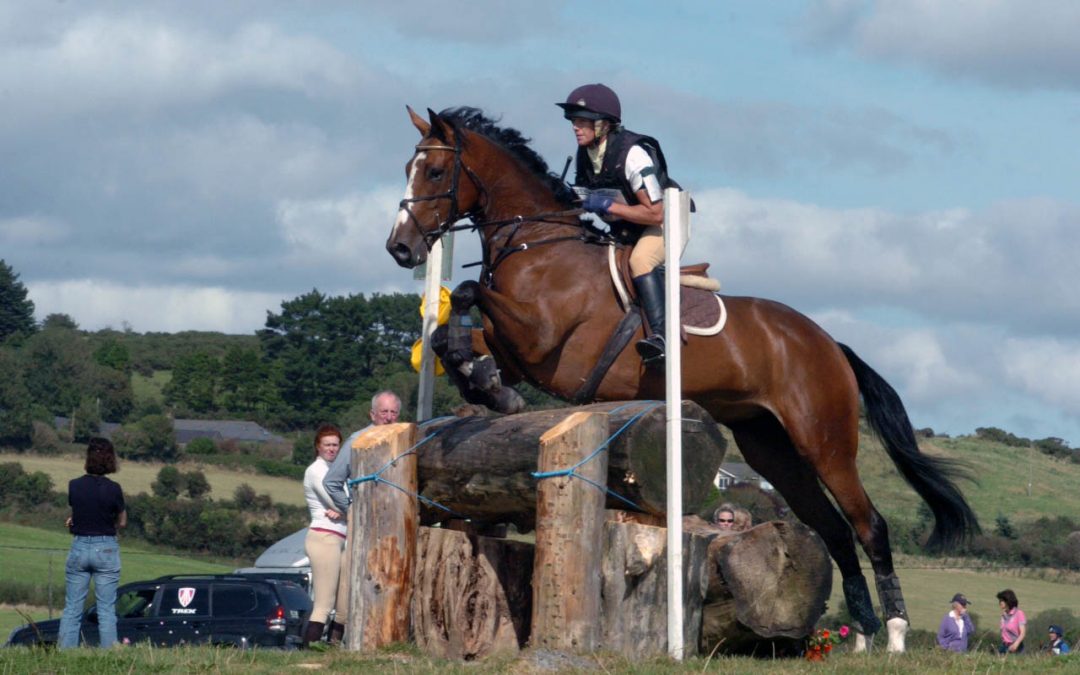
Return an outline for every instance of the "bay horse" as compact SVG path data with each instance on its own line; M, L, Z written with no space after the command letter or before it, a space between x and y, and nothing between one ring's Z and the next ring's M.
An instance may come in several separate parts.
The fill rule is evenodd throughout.
M683 349L683 396L703 406L717 421L729 427L746 462L781 493L797 517L820 535L842 574L844 597L863 641L881 628L855 549L852 530L870 560L889 633L888 650L903 651L908 618L889 543L887 525L864 490L856 466L861 395L869 423L904 478L928 505L936 520L927 548L942 548L978 532L977 518L952 480L957 468L949 461L921 454L903 403L893 388L846 346L838 343L809 318L778 302L758 298L724 296L729 318L723 331L712 337L689 335ZM489 348L504 376L523 379L560 398L571 399L600 357L605 343L624 314L611 289L605 249L590 239L571 192L515 129L502 128L476 108L455 108L423 117L406 108L422 138L406 165L407 189L385 248L401 266L411 269L425 261L432 242L468 216L481 238L483 261L479 283L469 281L483 317L482 341L476 340L476 349ZM595 400L664 399L665 382L662 370L644 367L635 350L622 350L595 391Z

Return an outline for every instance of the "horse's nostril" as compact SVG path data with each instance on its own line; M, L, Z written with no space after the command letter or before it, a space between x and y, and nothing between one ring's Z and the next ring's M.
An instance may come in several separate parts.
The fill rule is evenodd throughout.
M412 260L412 253L409 247L402 243L396 243L394 244L388 244L387 249L392 256L399 265L405 267L411 266Z

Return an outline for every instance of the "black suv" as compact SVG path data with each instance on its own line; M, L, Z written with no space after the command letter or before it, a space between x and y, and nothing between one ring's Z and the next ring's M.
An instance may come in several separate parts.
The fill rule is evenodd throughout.
M244 648L255 647L297 648L302 642L303 630L313 605L308 593L298 585L289 581L233 575L170 575L150 581L127 584L118 589L116 606L118 643L148 642L160 646L191 644L225 645ZM52 619L18 627L11 633L7 645L55 645L58 640L60 619ZM96 646L99 642L96 607L91 606L83 615L81 630L81 645Z

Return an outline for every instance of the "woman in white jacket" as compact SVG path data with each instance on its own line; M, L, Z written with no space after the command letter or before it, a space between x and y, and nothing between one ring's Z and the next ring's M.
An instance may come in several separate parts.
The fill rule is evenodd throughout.
M304 638L304 646L321 640L331 609L335 610L334 620L330 625L328 640L331 644L339 643L343 634L348 608L348 560L346 546L346 515L337 510L323 485L323 480L331 464L340 451L342 436L337 426L326 424L317 429L315 440L315 460L306 469L304 479L304 492L311 519L305 542L305 551L310 561L314 594L314 603Z

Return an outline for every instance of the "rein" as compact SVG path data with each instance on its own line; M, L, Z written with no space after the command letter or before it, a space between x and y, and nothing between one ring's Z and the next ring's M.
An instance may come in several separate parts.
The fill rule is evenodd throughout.
M484 247L481 261L467 264L462 267L483 266L483 274L486 284L490 286L495 269L513 253L525 251L532 247L572 240L590 241L589 233L583 225L554 220L583 214L585 210L578 208L524 215L517 215L510 218L477 222L475 215L480 208L464 213L459 213L457 195L462 169L481 193L480 203L487 203L487 191L477 175L463 163L461 134L456 134L454 146L442 144L427 145L419 144L415 146L415 151L444 151L454 153L454 166L452 172L450 189L444 192L427 196L401 199L398 206L408 213L411 221L430 251L432 244L447 233L466 230L478 231L487 228L499 229L513 224L513 229L506 238L508 245L499 247L499 253L491 261L488 247ZM527 222L554 222L583 228L581 235L565 236L514 245L509 245L521 226ZM450 210L448 216L433 231L425 232L420 228L419 220L410 208L411 204L449 198ZM456 224L464 218L471 218L474 222L467 224Z

